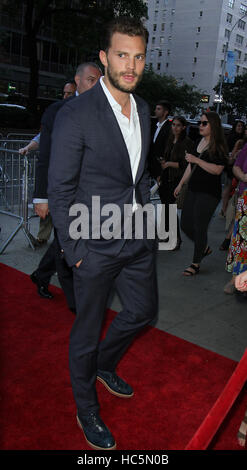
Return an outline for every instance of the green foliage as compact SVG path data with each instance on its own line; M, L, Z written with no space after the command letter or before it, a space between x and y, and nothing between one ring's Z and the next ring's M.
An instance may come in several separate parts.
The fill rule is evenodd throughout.
M240 75L236 76L234 84L224 83L222 89L223 102L221 105L221 114L228 113L234 115L238 115L247 117L247 73ZM220 85L219 82L215 88L215 92L219 92Z
M172 105L172 114L181 110L185 113L195 114L199 111L201 94L199 91L195 91L193 86L184 83L180 85L177 82L175 78L165 75L159 75L150 70L146 70L144 73L143 78L136 91L141 96L149 103L151 110L153 110L158 100L166 100Z
M1 6L1 11L12 17L22 18L22 8L24 5L24 19L25 29L29 51L30 76L29 99L31 108L35 110L39 76L38 74L37 43L39 35L53 32L53 38L59 48L66 51L70 48L77 48L80 63L86 60L97 60L100 46L100 40L102 33L102 28L105 23L117 15L123 15L132 16L140 19L147 16L147 8L143 0L80 0L76 1L64 0L7 0ZM79 64L71 64L74 71L74 66Z

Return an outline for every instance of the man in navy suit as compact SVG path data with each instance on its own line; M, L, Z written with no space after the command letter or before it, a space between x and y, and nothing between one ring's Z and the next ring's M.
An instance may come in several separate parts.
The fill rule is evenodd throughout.
M77 420L88 443L95 449L114 449L116 445L115 439L99 415L99 407L95 384L97 379L114 395L124 398L131 398L134 392L131 386L116 374L116 368L119 361L139 331L153 320L157 313L157 287L155 263L156 241L147 238L145 223L143 239L135 237L138 210L149 202L150 191L147 164L150 136L150 118L148 105L141 98L132 94L142 76L144 69L148 32L140 22L130 18L118 18L108 25L105 34L105 46L100 52L100 59L105 68L105 75L93 88L76 99L66 103L57 115L53 132L48 191L49 205L54 225L67 262L73 269L77 315L71 332L69 353L70 371L73 391L77 407ZM113 320L104 339L100 341L101 330L106 308L107 298L114 282L124 308ZM111 237L103 236L108 205L119 208L121 231ZM89 238L85 233L85 224L81 224L84 238L70 230L76 219L70 215L82 206L88 210ZM134 230L124 232L125 208L130 208L127 218L129 226ZM99 211L95 210L95 198L99 204ZM94 223L99 214L99 225Z
M40 142L40 151L36 166L36 181L34 195L35 213L44 219L49 213L47 194L48 178L48 171L51 147L51 139L52 131L56 115L58 111L64 104L67 99L72 99L73 95L68 94L72 90L65 85L64 90L64 99L52 104L47 108L42 117L42 126ZM57 272L60 283L66 297L69 308L75 313L75 303L72 282L72 270L68 267L66 262L62 259L56 233L54 239L40 261L38 268L30 275L31 279L37 286L37 290L41 298L52 299L53 295L48 288L52 275ZM76 90L77 96L94 86L97 81L102 74L100 67L96 64L92 62L85 62L78 66L75 74Z
M162 172L161 164L159 160L161 158L164 156L165 150L170 132L171 128L171 123L168 118L171 111L171 107L169 103L161 99L156 105L155 110L155 114L157 121L155 127L153 124L152 135L152 140L150 148L149 156L149 160L150 172L154 178L159 180Z

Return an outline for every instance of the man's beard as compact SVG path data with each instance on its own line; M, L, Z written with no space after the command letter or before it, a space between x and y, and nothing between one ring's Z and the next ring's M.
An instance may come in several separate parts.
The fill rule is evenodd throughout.
M122 92L129 93L135 90L142 78L142 74L138 76L135 72L130 73L135 77L137 77L137 82L136 80L135 84L124 85L120 83L120 77L127 74L126 72L121 72L119 73L112 71L110 65L108 65L106 73L110 83L113 86L117 89Z

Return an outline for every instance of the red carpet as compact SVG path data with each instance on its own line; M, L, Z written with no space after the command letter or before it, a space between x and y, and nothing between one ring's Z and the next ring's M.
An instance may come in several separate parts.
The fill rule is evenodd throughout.
M0 425L1 429L1 450L68 450L89 449L85 443L82 433L77 426L75 418L76 411L71 389L68 367L68 339L74 316L67 308L62 291L55 287L50 287L55 296L53 301L42 300L36 293L36 287L30 281L28 276L0 263L1 309L1 370L2 382L0 399L1 407ZM184 449L216 401L237 366L235 362L166 333L154 328L149 328L136 340L119 365L119 372L135 389L135 396L129 400L121 400L109 394L101 384L97 384L100 402L102 407L101 415L113 433L119 450L169 450ZM241 450L237 443L236 435L247 404L246 392L242 391L210 446L211 449L228 450ZM115 312L108 311L106 323L110 321Z

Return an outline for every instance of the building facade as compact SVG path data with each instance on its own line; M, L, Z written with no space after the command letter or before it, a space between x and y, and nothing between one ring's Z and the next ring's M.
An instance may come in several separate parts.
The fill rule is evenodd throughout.
M1 35L0 48L0 96L4 97L12 91L17 99L18 95L24 99L28 97L28 93L30 74L28 50L24 24L25 18L25 4L21 2L16 2L15 15L11 14L2 9L0 12L0 31ZM65 50L58 47L54 37L51 17L47 17L41 28L37 38L37 51L39 63L39 84L38 97L40 103L50 101L61 98L62 89L65 79L69 78L73 78L75 70L79 60L76 49L68 46Z
M156 73L172 75L179 81L194 85L205 94L209 95L209 105L212 105L215 99L215 93L213 89L220 79L225 67L226 50L235 52L236 74L247 73L247 0L147 0L149 18L147 24L150 36L147 57L147 63Z

